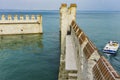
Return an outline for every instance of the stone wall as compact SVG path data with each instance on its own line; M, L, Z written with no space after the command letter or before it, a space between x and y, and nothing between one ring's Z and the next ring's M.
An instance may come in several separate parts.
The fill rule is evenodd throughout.
M65 70L65 53L66 47L65 49L66 45L66 36L68 32L70 29L70 27L69 27L72 21L72 20L76 20L76 4L71 4L69 8L68 9L67 4L62 4L60 8L60 31L61 37L60 35L61 41L61 50L60 65L60 70L59 74L60 72L59 77L60 80L64 80L65 79L67 74L66 75L67 72Z
M65 46L65 41L66 37L65 37L67 33L68 29L69 30L71 29L69 27L72 21L72 20L76 20L76 4L71 4L69 8L68 9L67 4L62 4L60 8L60 24L61 38L61 50L63 54L64 52L64 47L62 46Z
M26 34L39 33L43 33L42 28L42 16L40 15L1 15L0 18L0 35L4 35L15 34Z
M76 18L76 6L75 4L71 4L70 9L69 7L68 9L66 4L62 4L61 8L60 9L60 18L61 24L60 22L61 34L61 56L60 61L59 76L59 80L120 80L120 75L118 74L117 73L108 61L104 57L104 56L99 55L99 53L96 47L93 43L87 36L84 32L77 24L75 20Z

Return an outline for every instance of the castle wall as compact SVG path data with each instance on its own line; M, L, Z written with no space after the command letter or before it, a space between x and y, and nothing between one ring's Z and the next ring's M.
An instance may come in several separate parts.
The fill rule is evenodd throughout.
M0 20L0 35L16 34L26 34L39 33L43 33L42 28L42 16L38 15L30 15L32 16L28 15L23 15L25 16L21 15L20 16L16 15L1 15Z
M61 39L61 54L60 65L59 80L63 80L71 77L71 78L75 79L77 75L77 74L76 70L70 70L70 71L65 69L66 65L66 63L70 63L69 62L65 56L67 55L66 52L66 40L68 41L70 41L66 39L69 39L65 37L68 37L66 36L70 30L70 27L69 27L72 21L72 20L76 20L76 6L77 8L76 4L71 4L71 5L68 9L67 4L62 4L60 8L60 25ZM70 45L73 46L75 45ZM74 75L76 76L71 76ZM74 66L76 66L75 64ZM73 60L74 62L74 59ZM67 75L69 76L66 76Z
M59 76L59 80L120 80L120 75L118 74L117 73L107 60L107 59L104 58L104 56L99 55L99 53L96 47L93 43L87 36L81 28L77 25L76 20L76 4L71 4L69 8L68 9L66 4L62 4L60 10L60 20L61 40L61 52L60 61Z

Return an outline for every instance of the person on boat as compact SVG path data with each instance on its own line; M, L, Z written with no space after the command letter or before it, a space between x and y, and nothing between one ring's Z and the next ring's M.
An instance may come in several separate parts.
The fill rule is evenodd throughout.
M110 46L112 46L112 41L110 41Z

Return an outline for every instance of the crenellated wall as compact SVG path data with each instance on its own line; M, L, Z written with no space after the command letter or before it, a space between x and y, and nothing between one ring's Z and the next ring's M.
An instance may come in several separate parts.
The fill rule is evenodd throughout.
M84 32L77 24L75 20L76 14L76 6L75 4L71 4L70 9L69 7L68 9L66 4L62 4L60 10L60 18L61 24L60 22L61 32L61 56L60 61L59 76L59 80L120 80L120 76L111 65L104 56L99 55L99 53L96 47L93 43L87 36Z
M66 76L67 71L63 70L65 69L65 51L66 47L65 49L66 45L65 42L66 44L66 39L67 31L70 30L69 24L70 25L72 21L72 20L76 20L76 4L71 4L71 5L68 9L67 4L62 4L60 8L60 31L61 37L60 35L61 39L61 54L60 69L60 73L62 74L59 74L59 77L63 76L66 77L65 74ZM61 78L60 80L62 80Z
M64 46L63 48L65 40L65 35L67 34L67 30L71 30L70 29L68 26L71 24L72 20L76 20L76 4L70 4L72 5L68 8L67 9L67 4L62 4L60 8L60 24L61 28L60 26L61 36L61 45L62 43L61 48L62 53L65 53L63 52L64 50Z
M40 15L1 15L0 18L0 35L16 34L28 34L39 33L43 33L42 28L42 16Z

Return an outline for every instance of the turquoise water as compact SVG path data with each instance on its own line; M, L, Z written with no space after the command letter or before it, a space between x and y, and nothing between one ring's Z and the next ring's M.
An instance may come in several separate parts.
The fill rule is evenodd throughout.
M1 16L4 12L7 16L7 14L11 14L13 15L17 13L18 14L42 14L43 18L43 29L44 33L43 35L39 34L31 35L22 35L4 36L0 36L0 80L57 80L58 78L59 65L60 53L59 34L59 11L12 11L2 12L1 10L0 14ZM120 73L120 49L117 54L118 55L112 56L113 55L108 56L103 53L102 54L102 49L105 45L107 41L111 40L115 40L119 42L120 42L120 17L120 13L118 12L79 12L78 10L77 15L77 22L78 24L88 36L97 47L101 55L104 55L110 62L116 70Z
M83 30L88 36L97 47L99 51L100 54L105 56L117 71L120 75L120 51L119 49L117 54L113 56L114 55L107 55L103 53L102 54L102 50L105 45L108 41L113 40L118 41L120 44L120 12L88 12L90 13L86 12L78 12L77 15L77 22Z
M39 34L29 35L22 35L4 36L0 36L0 80L56 80L58 79L59 65L60 48L59 41L59 14L58 14L55 12L34 12L30 11L32 12L19 12L21 13L16 12L12 12L4 13L6 12L1 12L1 14L5 13L6 14L42 14L43 16L43 29L44 33L43 35Z

